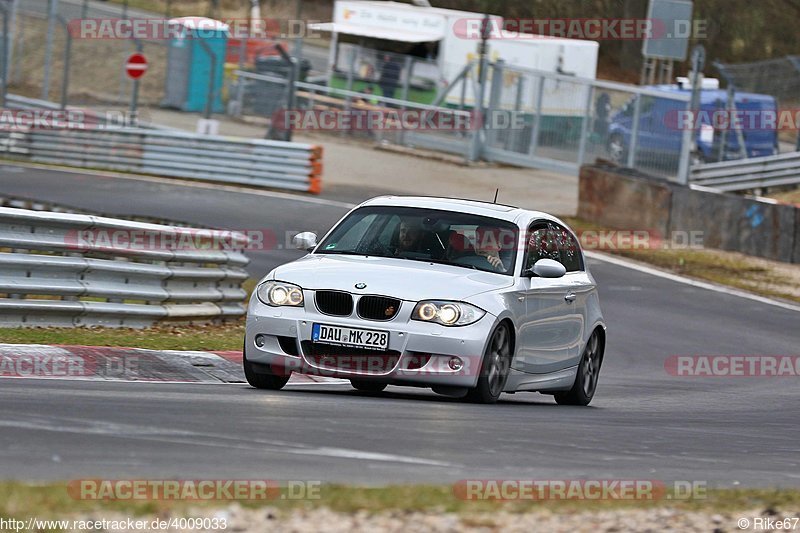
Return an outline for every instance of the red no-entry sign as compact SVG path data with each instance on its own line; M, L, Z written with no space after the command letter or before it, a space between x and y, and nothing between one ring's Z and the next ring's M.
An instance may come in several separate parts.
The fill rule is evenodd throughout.
M127 75L133 79L137 79L144 75L148 67L147 60L143 54L139 53L133 53L128 59L125 66Z

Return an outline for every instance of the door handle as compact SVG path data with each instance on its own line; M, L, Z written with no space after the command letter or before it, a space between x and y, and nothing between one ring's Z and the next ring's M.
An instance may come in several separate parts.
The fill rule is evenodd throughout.
M564 298L567 302L571 303L575 301L577 297L575 293L569 292L571 293L567 293Z

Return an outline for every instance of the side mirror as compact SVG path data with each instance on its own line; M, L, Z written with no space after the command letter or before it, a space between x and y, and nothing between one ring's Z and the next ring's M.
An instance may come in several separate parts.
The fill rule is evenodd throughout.
M544 258L538 260L531 269L527 270L526 272L529 276L532 275L543 278L558 278L563 277L566 273L566 268L560 263L554 260Z
M303 232L298 234L293 237L293 244L296 249L305 250L310 252L312 250L317 246L317 235L312 232Z

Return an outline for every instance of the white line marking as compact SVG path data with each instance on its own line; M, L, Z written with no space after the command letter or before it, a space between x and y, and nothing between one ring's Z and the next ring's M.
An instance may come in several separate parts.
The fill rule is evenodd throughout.
M248 442L246 447L235 445L240 439L232 439L225 436L157 426L147 426L80 419L54 420L43 417L38 420L0 420L0 427L52 432L97 435L118 438L144 440L160 442L187 443L186 438L191 439L194 444L206 446L245 449L251 448L253 444L259 445L262 450L295 455L328 457L332 458L425 465L429 466L452 467L453 464L444 462L409 456L371 452L361 450L308 445L301 443L285 443L258 439ZM216 439L221 440L234 440L234 444L212 442Z
M291 201L351 209L357 204L343 202L321 198L307 197L285 192L255 189L239 186L173 178L163 178L155 176L133 175L71 167L52 166L34 163L22 162L7 163L3 166L17 166L29 168L36 168L56 172L90 175L94 176L123 179L169 185L175 185L203 189L229 192L284 199Z
M590 258L666 279L676 282L700 288L747 299L761 303L778 307L797 312L800 312L800 306L785 302L775 300L737 289L692 279L681 276L605 254L592 251L584 251L585 255Z
M321 447L305 450L295 450L290 453L301 455L315 455L339 458L355 459L376 461L405 463L447 467L448 466L453 466L449 463L412 457L389 454L369 452L347 449Z

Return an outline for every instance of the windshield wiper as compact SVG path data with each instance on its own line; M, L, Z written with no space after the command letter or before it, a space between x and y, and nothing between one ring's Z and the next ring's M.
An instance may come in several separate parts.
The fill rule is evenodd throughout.
M318 252L315 252L321 254L344 255L370 256L369 254L347 250L322 250Z
M416 261L425 262L436 264L441 264L450 266L463 267L470 268L474 270L481 270L473 265L469 265L457 263L453 263L453 262L441 259L435 259L431 258L427 259L422 259L412 258L408 257L407 259Z

